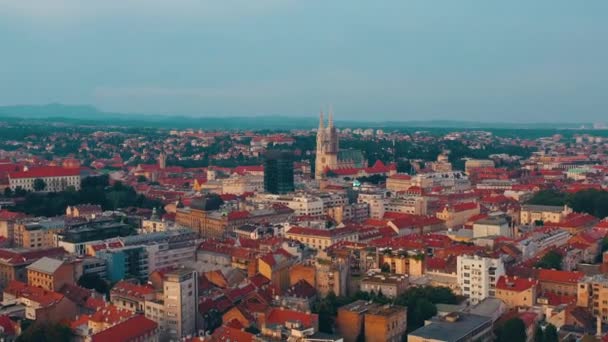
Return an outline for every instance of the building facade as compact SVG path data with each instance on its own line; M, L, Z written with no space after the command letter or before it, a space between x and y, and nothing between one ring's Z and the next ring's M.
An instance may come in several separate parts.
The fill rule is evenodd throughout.
M467 296L472 304L476 304L488 297L494 297L496 294L496 286L498 278L506 273L502 259L498 258L494 258L477 256L462 255L457 257L457 279L463 295Z
M264 165L264 191L268 193L277 194L285 194L294 191L294 174L293 159L291 153L286 151L268 151L265 156Z

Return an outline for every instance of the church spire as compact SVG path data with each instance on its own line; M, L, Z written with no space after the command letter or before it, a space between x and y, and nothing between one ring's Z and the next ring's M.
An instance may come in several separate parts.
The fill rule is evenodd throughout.
M331 105L329 109L328 120L328 127L331 128L333 127L333 109Z
M321 109L320 114L319 126L318 130L319 132L323 130L324 128L324 115L322 110Z

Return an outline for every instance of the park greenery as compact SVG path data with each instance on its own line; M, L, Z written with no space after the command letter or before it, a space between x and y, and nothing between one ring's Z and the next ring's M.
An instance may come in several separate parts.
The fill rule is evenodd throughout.
M17 337L16 342L45 342L68 341L72 339L73 335L70 327L62 324L58 324L37 322L33 322L24 329L22 334Z
M563 257L558 253L557 252L552 250L546 253L535 265L536 267L546 269L550 269L561 270Z
M505 322L504 325L498 327L495 332L497 337L497 342L527 342L527 337L526 330L524 322L519 318L512 318Z
M559 206L568 205L576 212L587 213L601 219L608 216L608 206L605 205L608 203L608 191L591 189L571 193L567 193L556 190L543 190L536 193L527 203L529 204L546 205Z
M103 210L113 210L130 207L155 208L162 210L162 203L156 200L147 199L143 194L137 194L133 188L120 182L116 182L112 185L109 184L109 180L107 175L102 176L88 177L83 179L81 185L81 189L77 191L73 189L59 192L50 192L44 193L19 191L18 188L14 193L8 192L4 193L15 197L15 203L14 210L26 213L35 216L55 216L65 213L66 207L71 205L86 204L100 204Z
M435 304L457 304L457 298L449 288L443 287L434 287L427 286L423 287L411 287L404 293L393 299L387 297L381 293L367 292L358 292L352 296L337 296L333 293L329 293L326 297L317 301L313 304L312 311L319 314L319 330L326 333L333 333L335 320L339 307L343 306L358 300L371 301L378 304L392 304L407 307L407 327L408 331L412 331L424 325L424 321L436 315L437 311Z

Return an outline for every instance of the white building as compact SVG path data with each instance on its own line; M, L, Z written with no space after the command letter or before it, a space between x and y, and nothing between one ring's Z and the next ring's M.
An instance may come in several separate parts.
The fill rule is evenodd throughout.
M262 203L273 203L285 205L294 211L294 216L303 216L320 217L325 215L325 208L323 199L317 196L303 194L285 195L263 194L257 194L252 200L253 202Z
M497 281L500 276L505 274L504 262L499 258L494 258L464 255L457 258L457 279L463 295L468 296L471 303L476 304L485 298L495 296L495 288Z
M57 192L66 190L71 187L75 190L80 190L81 182L80 170L76 168L48 167L39 167L19 172L13 172L9 173L9 186L13 191L18 188L28 191L35 191L34 185L37 179L43 180L45 186L41 191L53 192Z
M236 175L221 180L221 192L224 194L228 194L241 195L245 193L249 193L262 192L264 189L264 180L263 176L252 175L248 174L244 175Z
M476 238L492 236L499 236L512 237L512 231L509 225L509 223L504 216L490 216L490 217L476 221L473 225L473 237Z

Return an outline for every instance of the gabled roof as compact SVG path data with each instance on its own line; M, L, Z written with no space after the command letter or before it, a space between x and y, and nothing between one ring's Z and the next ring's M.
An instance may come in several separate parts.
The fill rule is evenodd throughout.
M26 267L29 270L35 271L46 274L51 275L55 273L63 263L63 261L47 257L43 257Z
M572 284L577 284L580 279L584 277L584 273L576 271L567 271L555 270L541 269L538 273L538 281L565 283Z
M21 282L15 281L10 281L8 285L4 290L5 293L9 293L18 298L25 298L33 302L38 303L41 307L45 307L53 305L62 300L65 297L61 294L53 291L49 291L39 287L31 286Z
M113 326L96 334L91 337L91 342L104 342L108 341L115 342L128 342L141 340L141 338L154 332L158 327L158 323L146 318L142 315L137 315Z
M61 177L76 176L80 175L80 168L66 168L49 166L47 167L42 167L32 168L27 171L15 172L10 172L8 176L12 179L29 178Z
M213 332L211 336L214 341L224 341L229 342L227 341L242 342L253 342L255 338L255 335L229 326L221 326Z
M299 322L306 328L313 327L318 321L318 315L293 310L285 309L274 308L270 310L267 316L266 321L267 324L283 325L287 322Z
M135 298L142 300L146 298L146 296L152 295L154 292L154 287L147 285L139 285L126 281L119 281L111 290L111 295L118 295L130 297Z
M538 285L537 281L530 278L523 278L515 276L513 277L505 276L501 276L498 280L496 285L496 289L511 291L520 292L527 290L533 287Z

